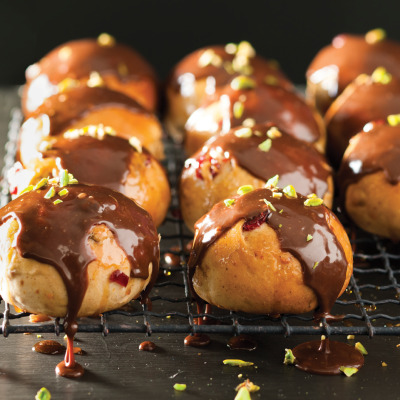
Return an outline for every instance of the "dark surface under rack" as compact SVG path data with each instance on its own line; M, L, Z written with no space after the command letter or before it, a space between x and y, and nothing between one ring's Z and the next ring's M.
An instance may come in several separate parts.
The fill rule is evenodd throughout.
M188 245L192 239L192 234L188 231L180 217L177 189L180 172L184 161L184 156L180 146L166 140L166 160L164 164L167 170L172 190L172 202L167 218L159 230L162 237L161 272L157 283L150 294L153 306L151 311L141 306L138 301L133 301L121 309L105 313L100 318L83 318L79 320L79 332L100 332L106 335L111 332L174 333L274 334L292 335L296 334L327 335L400 335L400 286L397 279L400 274L400 246L353 228L349 231L354 250L354 274L346 291L336 303L332 314L345 314L342 322L328 324L324 318L318 326L313 322L312 314L300 315L284 315L279 318L274 318L264 315L252 315L221 310L214 308L210 314L197 314L195 306L191 301L186 272L187 268ZM11 305L5 303L4 311L0 316L2 322L0 331L5 337L11 333L35 333L54 332L58 334L63 328L58 319L51 323L30 323L28 319L29 313L16 313ZM3 176L14 162L17 136L22 117L20 109L14 109L10 123ZM4 179L1 194L1 206L9 202L8 187ZM197 326L194 321L197 316L207 316L209 323Z

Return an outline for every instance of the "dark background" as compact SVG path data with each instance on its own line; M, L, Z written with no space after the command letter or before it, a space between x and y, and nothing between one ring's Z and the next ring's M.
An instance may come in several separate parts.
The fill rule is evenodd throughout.
M156 0L130 1L110 0L106 1L76 0L59 1L19 0L8 1L0 0L0 84L14 84L23 82L25 68L57 45L71 39L90 36L95 37L102 32L112 33L118 40L133 45L155 66L161 77L165 77L171 67L186 54L199 47L215 43L237 42L244 39L249 40L260 54L278 60L289 77L296 83L304 83L304 74L308 64L319 49L330 42L333 36L342 32L363 33L378 26L386 29L389 37L400 40L400 4L397 0L387 1L366 0L360 1L349 0L345 1L304 1L205 0L201 1L181 0Z

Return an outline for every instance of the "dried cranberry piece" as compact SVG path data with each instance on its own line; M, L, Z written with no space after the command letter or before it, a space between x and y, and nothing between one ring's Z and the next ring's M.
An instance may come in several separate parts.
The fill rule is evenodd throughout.
M259 227L264 223L265 223L268 217L270 211L266 211L250 219L246 220L242 227L243 231L251 231Z
M18 190L17 186L14 186L10 188L10 194L12 195L16 195L18 191Z
M127 286L129 279L129 277L124 273L119 270L114 270L116 271L113 271L109 278L110 281L113 282L117 283L122 286L125 287Z
M221 166L220 161L212 157L208 154L205 155L202 155L197 158L196 161L197 162L196 175L197 178L203 180L203 177L201 171L201 167L204 162L209 162L210 164L209 169L213 179L217 175ZM227 161L226 157L223 161Z

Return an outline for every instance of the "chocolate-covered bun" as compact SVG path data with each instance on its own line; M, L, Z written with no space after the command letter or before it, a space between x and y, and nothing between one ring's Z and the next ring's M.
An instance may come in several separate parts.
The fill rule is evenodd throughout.
M346 212L357 225L369 232L384 236L396 241L400 240L400 124L400 115L392 115L387 118L390 123L383 121L368 123L361 132L352 138L343 158L338 177L338 181Z
M227 85L217 90L215 94L205 99L201 107L190 116L185 126L186 132L184 145L188 154L192 154L200 148L206 140L219 133L226 133L231 129L249 121L256 123L261 123L273 121L290 135L312 144L322 152L324 152L325 144L325 131L322 119L316 111L309 107L301 97L295 93L284 89L278 86L263 83L259 84L252 78L244 76L238 76Z
M400 79L396 78L383 68L379 67L371 76L365 75L360 75L354 82L350 84L340 96L334 101L326 113L325 118L327 129L327 153L334 164L338 165L351 137L362 130L364 125L368 122L372 120L386 119L386 115L397 113L400 109Z
M32 148L29 153L21 151L20 158L23 169L14 168L9 175L11 194L17 194L27 186L36 184L42 179L50 176L57 177L61 169L66 169L73 174L80 183L99 185L118 191L137 202L141 206L150 213L156 225L160 225L164 219L167 212L170 200L170 191L167 177L161 165L149 153L146 149L142 148L139 142L130 144L128 140L115 136L116 132L108 130L101 126L90 126L85 128L68 131L62 135L47 138L39 144L38 149Z
M81 39L68 42L57 47L36 63L26 69L26 83L22 99L23 114L28 115L39 107L46 98L58 93L66 87L86 86L103 86L122 93L134 99L148 110L154 111L157 104L157 87L155 71L152 67L140 54L130 47L116 42L112 36L103 33L97 39Z
M232 129L229 133L216 136L207 141L203 148L186 161L181 177L179 188L181 209L183 218L187 226L193 230L194 224L199 218L210 210L214 204L235 195L238 187L243 185L250 184L256 188L263 187L268 180L276 175L279 175L279 186L283 187L295 182L296 190L304 195L314 193L323 200L328 207L332 206L333 190L332 172L324 156L311 145L299 140L279 129L272 123L267 123L248 127L240 127Z
M53 136L63 133L69 129L78 129L90 125L102 124L113 128L118 135L127 139L133 136L137 137L148 150L158 159L163 158L163 145L161 141L162 133L162 127L156 116L143 108L136 101L121 93L100 87L91 88L83 86L47 98L44 102L24 123L21 128L20 141L20 152L24 151L23 147L28 147L28 151L33 147L37 147L38 143L46 136Z
M400 79L400 44L385 38L386 34L382 29L377 29L367 33L365 36L360 35L340 34L333 39L332 44L320 50L310 65L307 71L307 96L323 114L326 111L334 99L358 76L363 73L370 74L379 66L384 67Z
M178 63L171 72L167 84L166 92L168 103L166 122L168 130L175 139L181 141L184 133L184 126L188 117L200 106L205 97L214 94L217 89L229 83L232 78L241 74L250 75L259 83L266 82L277 85L293 91L293 85L279 69L276 61L267 60L258 55L250 43L244 41L238 44L230 43L225 46L221 45L208 46L197 50L187 56Z
M190 274L194 290L201 299L222 308L253 313L301 313L311 311L317 308L320 313L329 313L336 299L345 290L352 272L352 251L346 232L335 215L315 198L307 199L291 190L265 189L257 189L240 196L233 197L231 203L220 202L196 223L196 232L189 262Z

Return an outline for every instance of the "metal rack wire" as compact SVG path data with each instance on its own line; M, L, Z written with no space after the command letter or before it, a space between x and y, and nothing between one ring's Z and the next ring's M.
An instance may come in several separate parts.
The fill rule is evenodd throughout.
M400 274L400 246L354 229L350 231L354 248L354 272L348 288L332 310L332 314L344 314L343 321L330 324L324 319L316 326L311 314L299 315L284 315L275 318L267 315L252 315L216 309L209 313L197 314L192 303L187 278L187 267L188 245L192 238L191 234L185 227L179 215L179 203L177 193L177 185L184 158L181 147L167 140L166 145L166 166L172 189L172 202L166 221L159 229L162 236L161 249L161 274L150 296L153 305L152 310L140 306L139 302L134 301L121 309L108 312L97 318L83 318L79 320L79 332L100 332L105 335L115 332L165 333L252 334L276 334L293 335L297 334L326 335L400 335L400 285L397 279ZM0 331L5 337L11 333L37 333L54 332L58 334L64 329L57 318L51 323L28 323L29 314L14 312L12 306L4 303L4 312L0 314L1 326ZM20 110L16 109L12 111L3 175L14 162L17 137L22 117ZM1 206L9 201L7 182L3 180L1 195ZM197 317L207 317L208 323L200 325L193 323Z

